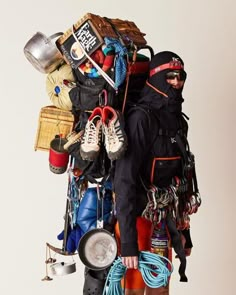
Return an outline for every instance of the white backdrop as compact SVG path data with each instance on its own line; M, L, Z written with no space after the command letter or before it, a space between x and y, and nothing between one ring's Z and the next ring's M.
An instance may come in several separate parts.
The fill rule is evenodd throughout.
M175 261L175 268L171 283L171 294L179 295L220 294L234 295L233 288L235 258L234 254L235 234L233 214L235 207L234 183L236 174L233 168L235 164L235 82L236 20L235 16L236 6L234 0L203 0L193 1L185 0L153 1L147 0L142 2L122 0L79 1L71 0L66 1L50 0L35 1L25 0L5 2L5 8L1 7L1 61L2 69L0 73L1 89L1 113L0 117L1 139L1 212L0 216L1 234L0 252L1 256L1 274L0 293L5 295L22 294L28 295L57 294L82 294L83 276L83 266L75 256L78 271L71 275L55 279L51 282L42 282L45 272L45 243L49 242L60 247L61 243L56 237L63 227L67 182L67 174L57 175L50 172L48 166L48 153L34 150L34 145L40 108L50 104L45 88L45 75L35 70L22 53L25 43L39 30L48 36L56 32L66 30L88 11L102 16L132 20L146 35L146 39L156 52L163 50L175 51L184 59L188 76L184 92L184 111L190 118L190 140L192 149L196 156L198 177L203 203L198 213L192 216L191 222L194 247L192 255L188 260L187 273L189 283L179 283L178 268L178 261Z

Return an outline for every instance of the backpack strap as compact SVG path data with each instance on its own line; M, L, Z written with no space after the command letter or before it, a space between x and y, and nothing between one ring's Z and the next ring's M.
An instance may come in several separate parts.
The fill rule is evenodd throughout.
M128 68L126 76L126 83L124 96L122 108L122 114L123 114L125 109L128 92L129 82L130 78L129 80L131 73L131 69L132 65L136 62L137 54L137 47L134 47L133 55L132 58L132 62L129 62L129 58L127 54L127 62Z
M183 169L186 170L191 169L192 171L192 179L193 183L194 191L195 194L199 194L198 184L197 179L195 165L195 158L193 154L191 153L188 141L186 137L182 134L181 133L182 137L178 132L175 137L177 143L184 160L184 165ZM184 141L183 143L183 139L184 137Z
M176 143L177 143L184 160L185 165L186 165L190 164L191 160L189 156L190 150L188 142L186 137L184 136L179 136L181 135L177 132L176 136L175 137ZM182 138L184 138L184 143L182 139Z
M180 234L176 227L175 221L173 219L170 214L167 214L166 220L168 231L170 235L173 247L180 260L179 273L180 277L180 281L185 282L189 281L188 280L185 273L186 267L186 257L185 253L181 240Z
M151 109L148 107L144 107L143 105L137 104L129 104L128 110L125 114L125 116L129 116L132 112L139 110L140 110L145 113L148 119L149 126L151 126L150 112L151 113L152 113Z

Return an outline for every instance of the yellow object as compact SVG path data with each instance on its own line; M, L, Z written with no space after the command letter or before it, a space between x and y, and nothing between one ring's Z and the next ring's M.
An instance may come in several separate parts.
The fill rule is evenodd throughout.
M72 108L72 103L69 96L69 92L73 86L71 82L75 82L75 79L72 72L72 68L68 65L67 64L63 64L62 66L47 75L46 82L46 90L53 105L57 107L58 108L65 110L71 110ZM69 83L62 82L65 80L69 82Z

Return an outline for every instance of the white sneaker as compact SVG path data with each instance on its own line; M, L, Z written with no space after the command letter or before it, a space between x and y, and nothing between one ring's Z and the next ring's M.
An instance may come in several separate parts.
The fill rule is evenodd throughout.
M103 130L105 137L105 146L108 156L110 160L115 160L121 157L125 151L127 147L127 137L124 130L124 126L123 119L118 111L114 110L112 107L106 106L103 109L102 120L103 126Z
M99 106L93 110L93 111L89 118L85 127L85 131L82 140L80 147L80 153L83 160L87 160L92 161L97 157L100 151L100 148L102 136L102 110Z

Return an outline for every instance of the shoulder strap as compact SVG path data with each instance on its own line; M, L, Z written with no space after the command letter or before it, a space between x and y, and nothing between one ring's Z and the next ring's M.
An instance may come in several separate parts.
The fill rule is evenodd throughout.
M144 105L134 104L129 104L128 110L125 112L125 116L129 116L132 112L136 112L134 111L140 110L145 113L148 119L149 125L150 127L151 123L150 114L152 112L150 108L146 107L142 106Z
M151 139L150 147L152 147L155 141L157 140L158 136L162 135L162 131L159 126L159 118L157 114L153 112L151 108L150 107L138 104L133 104L128 106L130 106L130 107L127 112L125 116L130 115L131 112L139 110L145 113L147 118L148 118L148 124L150 129L152 130L152 125L151 118L153 118L158 125L157 130L157 131Z

